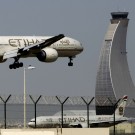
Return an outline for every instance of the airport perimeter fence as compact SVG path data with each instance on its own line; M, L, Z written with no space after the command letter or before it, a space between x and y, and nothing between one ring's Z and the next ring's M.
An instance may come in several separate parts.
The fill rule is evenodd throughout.
M35 116L51 116L55 114L56 115L60 117L61 117L61 123L60 127L63 127L64 121L64 119L62 123L62 117L64 117L64 111L69 110L86 110L84 115L88 116L87 117L87 124L89 124L89 116L96 115L95 111L86 111L89 110L95 110L95 102L99 103L99 106L104 106L107 104L105 103L112 105L112 106L116 104L116 100L114 103L110 98L104 99L104 102L101 102L93 97L73 97L59 96L55 96L33 95L27 95L26 98L26 128L30 128L28 126L28 122L33 118L35 118ZM0 95L0 127L3 128L24 128L24 98L21 94L20 96L16 95ZM135 117L135 100L133 99L128 99L125 115L128 117ZM135 133L135 129L134 122L132 123L134 124L130 123L131 127L130 127L132 132ZM117 129L115 129L116 131L117 133Z
M71 97L59 96L55 96L33 95L27 95L26 98L26 127L29 128L28 126L28 122L33 118L35 118L35 113L36 111L36 116L50 116L56 114L56 115L61 117L63 115L61 115L62 110L86 110L86 106L84 102L81 97ZM0 98L0 127L3 128L24 128L24 98L22 95L18 96L19 95L1 95ZM89 97L83 97L86 101L87 103L87 100L91 100L91 98ZM95 109L94 106L94 102L93 102L90 109Z

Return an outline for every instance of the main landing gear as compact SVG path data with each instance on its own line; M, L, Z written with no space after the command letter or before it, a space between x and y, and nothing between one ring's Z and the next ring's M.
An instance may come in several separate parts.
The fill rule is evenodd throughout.
M23 67L23 63L21 61L20 64L18 60L20 59L18 57L13 59L15 59L15 62L14 63L9 65L10 70L11 69L15 69L21 67Z
M69 57L70 62L69 60L68 66L73 66L73 61L72 63L73 57Z

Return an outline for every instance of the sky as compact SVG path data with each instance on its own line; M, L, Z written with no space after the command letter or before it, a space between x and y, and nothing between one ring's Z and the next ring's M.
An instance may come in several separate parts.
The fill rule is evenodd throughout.
M135 31L135 0L68 0L4 0L0 0L0 36L54 36L59 34L63 34L66 36L71 37L81 42L85 50L73 60L74 66L72 67L68 67L69 58L59 58L56 62L50 63L44 63L39 61L35 58L20 59L20 62L24 62L24 67L28 67L30 65L37 67L33 70L26 70L26 88L27 94L36 95L54 96L58 95L63 96L88 96L92 97L95 96L95 89L96 77L99 59L100 51L104 37L108 27L111 17L110 12L125 11L130 12L128 17L130 20L127 35L127 54L130 71L134 84L135 82L135 65L134 61L135 55L135 43L134 39ZM23 72L24 68L20 68L15 70L9 70L9 64L13 63L15 59L9 59L4 63L0 63L0 95L23 95L23 89L24 83L23 81L24 77Z

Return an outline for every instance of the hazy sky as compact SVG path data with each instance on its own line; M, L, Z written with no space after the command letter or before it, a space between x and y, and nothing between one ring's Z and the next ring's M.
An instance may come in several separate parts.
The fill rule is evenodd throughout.
M83 45L84 49L83 53L77 56L74 60L74 67L68 67L69 58L60 58L55 62L50 64L39 62L36 58L20 59L20 61L24 62L24 66L32 65L36 67L36 69L31 71L29 70L26 71L26 84L27 94L31 94L33 95L40 94L48 96L62 95L69 96L95 96L95 84L100 51L105 34L109 24L109 21L111 17L110 13L116 11L128 11L130 20L129 25L127 36L127 53L130 70L134 84L135 82L135 60L134 62L135 54L135 40L134 42L135 34L135 0L0 0L0 35L34 35L41 36L39 35L51 36L63 33L67 36L74 38L80 41ZM0 88L1 94L8 94L19 95L23 94L23 67L15 70L9 70L9 64L13 63L14 59L9 59L4 63L0 64Z

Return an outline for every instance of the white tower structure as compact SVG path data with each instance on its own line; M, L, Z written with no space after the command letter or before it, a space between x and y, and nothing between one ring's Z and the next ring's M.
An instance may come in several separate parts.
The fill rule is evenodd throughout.
M112 114L113 112L113 107L112 107L108 98L114 103L120 98L127 94L130 99L135 97L135 88L133 82L131 78L127 61L126 41L126 37L128 24L129 19L127 18L128 14L128 12L112 12L111 15L112 15L112 19L110 20L110 24L109 26L103 42L103 46L101 50L99 65L97 74L95 96L97 101L96 104L96 113L99 114Z

